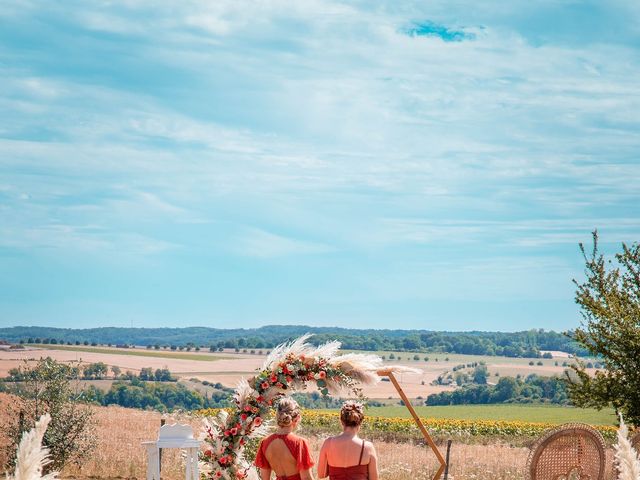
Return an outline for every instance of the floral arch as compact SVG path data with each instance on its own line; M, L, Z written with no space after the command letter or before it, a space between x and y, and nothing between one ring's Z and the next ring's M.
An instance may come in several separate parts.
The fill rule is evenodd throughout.
M239 382L234 395L235 408L230 412L223 410L215 417L206 418L204 424L204 438L206 449L202 456L202 474L206 480L257 480L256 471L243 455L248 439L265 436L269 430L263 420L277 399L290 393L306 389L309 384L315 384L323 395L336 394L352 394L362 399L361 385L376 384L382 376L387 376L396 388L431 448L437 456L441 466L433 479L438 480L444 469L444 460L392 373L400 371L417 371L406 367L383 368L381 357L369 354L338 354L340 342L330 342L316 347L306 342L310 335L306 335L290 343L282 344L271 351L258 374L248 381L244 379Z

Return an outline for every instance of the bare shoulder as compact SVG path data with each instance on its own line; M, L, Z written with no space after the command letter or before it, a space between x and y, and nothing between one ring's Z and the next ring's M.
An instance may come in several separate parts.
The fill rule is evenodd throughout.
M330 446L334 437L328 437L323 441L322 448L326 448Z
M375 455L376 452L374 444L370 441L365 441L365 450L371 455Z

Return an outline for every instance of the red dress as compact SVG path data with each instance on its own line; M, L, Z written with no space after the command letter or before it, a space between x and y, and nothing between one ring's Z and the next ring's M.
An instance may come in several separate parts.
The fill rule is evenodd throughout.
M359 460L357 465L346 467L335 467L328 464L329 476L330 480L368 480L368 469L369 465L367 464L362 465L361 463L364 451L365 443L363 439Z
M284 435L278 434L273 434L265 438L261 441L254 464L260 468L272 469L265 455L266 450L273 440L278 439L283 440L286 446L295 460L298 471L295 475L287 476L276 476L276 480L300 480L300 476L299 471L309 469L315 464L309 452L309 448L305 439L289 433Z

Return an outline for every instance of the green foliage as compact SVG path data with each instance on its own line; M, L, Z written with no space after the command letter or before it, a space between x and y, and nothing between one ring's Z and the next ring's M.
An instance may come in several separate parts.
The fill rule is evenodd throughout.
M44 413L51 414L51 421L44 437L43 444L49 448L52 462L48 468L60 470L69 462L80 462L91 453L95 445L92 410L83 400L82 394L72 387L70 380L74 375L73 367L48 358L40 360L34 367L26 366L18 369L14 376L21 381L12 384L8 391L18 395L18 408L24 414L22 418L10 418L4 427L12 441L12 449L14 453L23 432L33 428L37 419Z
M326 396L317 391L311 392L302 392L294 393L290 396L295 399L302 408L307 409L333 409L340 408L345 400L331 396ZM374 400L370 400L366 403L368 407L377 407L382 405L382 403Z
M584 324L573 333L573 339L601 360L603 370L596 371L594 376L589 375L584 364L571 366L574 375L568 375L570 396L575 405L602 408L612 405L615 409L621 412L629 423L640 425L640 339L640 243L635 243L630 247L623 243L622 252L615 254L615 263L605 259L598 249L598 234L593 232L593 250L588 255L583 245L579 244L586 263L584 284L574 280L577 287L576 302L581 306Z
M107 375L109 366L102 362L96 362L98 363L93 363L86 365L83 369L83 379L102 379Z
M479 384L485 384L487 383L488 371L486 366L484 365L479 365L475 367L473 374L473 379L474 383Z
M446 391L428 396L425 404L430 406L435 405L491 404L496 403L523 403L544 402L564 405L568 403L566 385L562 378L556 377L543 377L533 374L524 380L510 377L501 377L496 385L478 384L465 386L450 392Z
M195 410L205 408L221 408L230 406L231 395L228 389L205 394L187 389L184 385L178 383L144 382L134 377L131 382L118 381L114 383L106 393L92 385L87 388L87 400L102 405L119 405L124 407L144 409L152 409L160 411L187 410Z

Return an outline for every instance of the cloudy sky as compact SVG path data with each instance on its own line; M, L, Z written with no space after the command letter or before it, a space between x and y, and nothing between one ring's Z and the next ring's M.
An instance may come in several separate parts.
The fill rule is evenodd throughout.
M103 326L255 326L274 323L464 330L566 329L579 324L571 279L584 276L578 242L590 242L590 232L598 227L606 252L640 239L640 2L630 1L327 1L229 0L50 2L18 0L0 5L0 325Z

